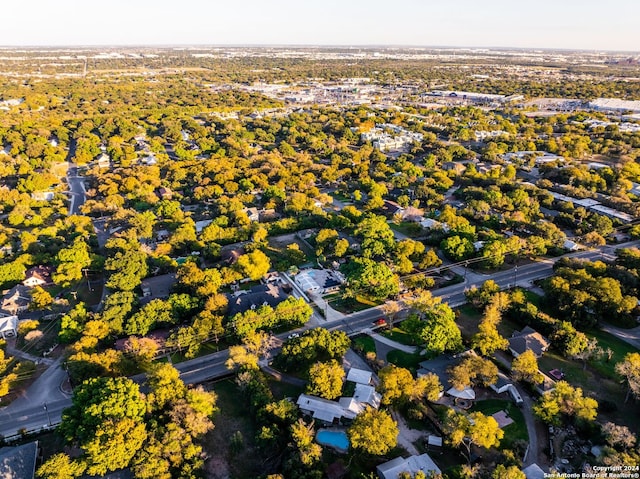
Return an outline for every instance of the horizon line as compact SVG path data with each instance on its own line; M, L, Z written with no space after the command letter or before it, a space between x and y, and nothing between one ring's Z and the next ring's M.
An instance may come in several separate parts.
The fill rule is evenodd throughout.
M443 49L454 50L458 49L471 50L487 50L491 51L506 50L533 51L564 52L616 53L640 54L640 50L597 49L589 48L504 46L465 46L443 45L395 44L337 44L287 43L178 43L137 44L133 43L129 44L95 44L90 43L86 44L52 44L48 45L38 44L30 44L16 45L6 44L0 45L0 49L88 49L111 48L128 48L145 49L160 48L165 49L170 48L174 49L181 48L300 48L315 49L319 48L334 49L342 48L357 49L374 49L378 48L391 49L411 48L416 49Z

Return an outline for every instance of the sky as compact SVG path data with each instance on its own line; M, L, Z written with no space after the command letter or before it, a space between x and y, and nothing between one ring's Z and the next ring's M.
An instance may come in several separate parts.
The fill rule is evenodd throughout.
M640 51L640 0L299 0L81 0L4 0L0 17L0 46L132 45L388 45L545 48L602 50Z

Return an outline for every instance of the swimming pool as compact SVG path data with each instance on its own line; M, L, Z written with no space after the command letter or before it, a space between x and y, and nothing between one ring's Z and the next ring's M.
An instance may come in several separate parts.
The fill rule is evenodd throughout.
M321 429L317 432L316 439L319 444L329 446L334 448L341 452L346 452L349 448L349 440L345 431L337 430Z

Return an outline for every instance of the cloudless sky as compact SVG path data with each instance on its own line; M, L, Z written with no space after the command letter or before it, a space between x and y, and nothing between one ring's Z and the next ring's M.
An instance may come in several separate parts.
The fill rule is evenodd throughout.
M12 46L107 45L245 44L470 46L475 47L495 46L640 51L640 0L318 0L3 0L0 12L0 45Z

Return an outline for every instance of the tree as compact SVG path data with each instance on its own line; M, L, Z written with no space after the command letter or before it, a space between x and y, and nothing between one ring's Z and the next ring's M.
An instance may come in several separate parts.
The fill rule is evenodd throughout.
M351 446L355 449L361 450L368 454L375 455L383 455L396 446L399 432L397 424L387 412L370 408L357 416L347 431Z
M362 239L361 249L364 257L367 258L381 257L392 251L395 245L395 239L393 231L383 216L372 215L368 215L361 221L355 231L355 235Z
M492 474L490 479L526 479L526 475L515 465L510 466L506 466L502 464L498 464Z
M35 286L31 291L31 296L32 300L29 306L30 310L39 310L44 309L48 307L53 303L53 299L50 293L39 286Z
M254 251L240 256L234 267L243 277L247 277L254 281L262 278L269 271L271 264L268 256L259 250Z
M104 422L108 420L117 420L125 418L130 418L137 421L142 419L146 411L146 404L143 396L140 392L138 384L127 378L90 378L73 391L72 406L63 412L60 430L70 442L76 439L82 444L94 438L97 428Z
M420 377L414 380L409 370L391 364L379 370L379 375L380 383L379 387L383 397L382 403L387 404L400 404L421 399L425 399L429 401L435 401L439 398L442 391L442 387L436 374L428 374Z
M315 463L321 458L322 452L321 446L314 440L315 438L313 424L308 425L301 419L297 419L299 420L291 425L291 434L294 445L298 452L299 458L302 464L306 466L310 466Z
M282 347L281 352L276 359L279 366L287 370L290 368L297 370L309 366L318 361L328 361L332 359L338 359L342 358L351 345L351 341L345 332L341 331L329 331L324 328L314 328L297 337L287 340Z
M448 304L442 303L441 298L432 296L427 290L417 298L408 304L417 314L422 321L416 324L415 330L415 334L417 338L425 343L426 349L434 354L441 354L445 351L456 351L460 349L462 345L462 339L460 330L455 322L455 314Z
M389 328L393 328L395 320L397 316L402 310L400 303L396 301L387 301L379 307L385 316L386 316Z
M87 472L92 475L104 475L108 472L117 470L127 467L135 455L142 446L147 438L147 431L144 423L128 417L117 419L108 419L97 427L94 436L84 443L83 448L87 456Z
M36 476L40 479L74 479L82 475L86 469L86 464L81 461L73 460L65 453L58 453L50 457L37 471Z
M485 308L491 301L494 295L500 291L500 286L493 280L486 280L479 289L475 286L473 286L464 293L467 300L472 302L475 307L480 308Z
M328 362L317 362L310 368L309 375L309 383L307 386L307 393L331 400L335 399L341 395L345 374L344 369L335 359Z
M544 376L539 371L536 357L532 350L527 350L512 361L512 370L514 377L517 381L525 381L534 384L541 384L544 380Z
M91 259L88 246L82 237L77 237L74 241L71 246L61 249L56 256L57 269L52 276L53 281L61 286L66 287L81 279L83 275L83 269L88 268L91 264Z
M558 323L554 332L551 336L551 339L556 347L566 356L571 357L576 357L587 349L589 341L588 337L584 333L577 331L571 323L566 321L562 321Z
M397 276L392 272L390 268L383 263L377 262L367 258L356 258L345 266L345 270L348 288L348 292L352 295L356 295L360 294L374 300L382 300L398 294L399 288L399 281Z
M148 270L146 253L137 249L129 249L122 251L118 251L115 255L108 258L105 263L105 270L110 273L106 286L113 289L124 291L131 291L140 285L141 281L147 274Z
M494 363L487 359L475 356L469 356L456 365L449 369L450 376L449 380L452 386L458 390L463 390L468 387L472 387L478 384L488 386L495 383L498 377L498 371L497 367Z
M444 429L448 436L448 440L451 445L455 447L464 446L467 452L466 456L470 464L471 450L471 446L474 445L485 448L497 447L504 434L497 421L491 416L486 416L480 412L474 412L468 415L451 410L448 410L444 425Z
M612 447L618 448L623 450L633 448L636 443L636 436L628 427L623 425L622 426L611 422L607 422L601 426L601 430L606 439L608 445Z
M176 323L176 318L173 312L172 306L169 301L158 299L154 299L144 306L127 320L124 329L127 334L132 335L145 335L159 324L169 325Z
M479 331L473 336L472 341L473 346L478 349L483 356L490 356L497 350L505 350L508 346L508 340L502 337L498 331L497 327L501 319L501 314L497 304L492 303L487 306L483 319L479 325Z
M461 261L469 258L474 255L475 249L472 241L466 237L454 235L447 238L441 242L440 247L446 256L455 261Z
M581 388L574 388L565 381L559 381L553 390L545 392L533 407L533 412L543 421L550 424L559 425L561 421L562 415L584 421L593 421L597 415L597 403L593 398L583 397L583 393Z
M640 398L640 353L628 353L625 357L623 362L617 363L615 367L616 372L622 377L627 386L627 393L624 401L627 402L630 395L633 395L635 399Z

